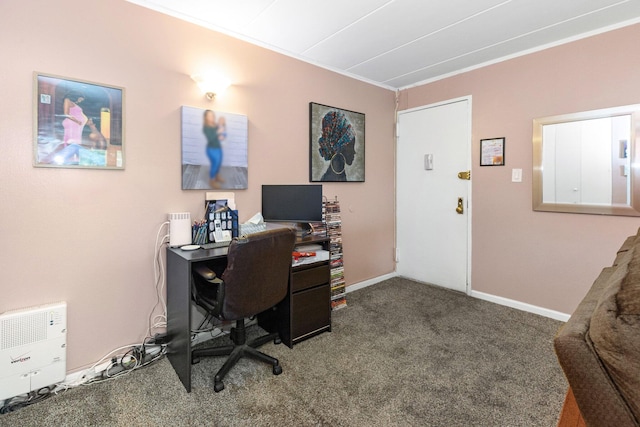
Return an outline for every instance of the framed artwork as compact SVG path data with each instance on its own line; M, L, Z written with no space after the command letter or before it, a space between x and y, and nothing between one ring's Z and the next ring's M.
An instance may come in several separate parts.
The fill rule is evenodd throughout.
M310 182L365 182L365 114L310 102L310 152L309 156L310 170Z
M199 189L212 190L248 189L248 120L246 115L235 114L192 107L183 106L181 111L182 131L182 190Z
M100 169L124 169L125 164L124 147L124 88L85 81L56 76L34 73L34 123L33 164L37 167L54 167Z
M480 166L505 166L505 137L501 138L483 139L480 142Z

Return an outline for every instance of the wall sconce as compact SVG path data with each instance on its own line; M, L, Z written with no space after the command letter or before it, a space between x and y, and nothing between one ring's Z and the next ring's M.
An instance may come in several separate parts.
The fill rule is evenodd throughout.
M222 93L231 83L229 79L220 74L197 74L191 76L201 90L209 101L213 101L216 95Z

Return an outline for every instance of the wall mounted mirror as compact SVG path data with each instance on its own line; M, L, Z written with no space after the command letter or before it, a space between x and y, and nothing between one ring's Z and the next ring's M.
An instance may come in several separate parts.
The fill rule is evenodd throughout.
M636 145L640 131L640 104L535 119L533 123L533 210L540 211L632 216L640 216L640 174L637 156L639 152Z

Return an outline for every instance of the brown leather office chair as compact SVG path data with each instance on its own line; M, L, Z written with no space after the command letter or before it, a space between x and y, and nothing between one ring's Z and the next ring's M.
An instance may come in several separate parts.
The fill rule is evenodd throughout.
M197 363L201 357L230 355L227 360L214 377L214 390L218 392L224 389L223 378L241 357L247 356L272 364L274 376L280 374L282 370L278 360L255 349L271 340L279 342L278 333L262 336L247 343L244 319L258 314L273 307L285 298L287 292L291 266L291 255L294 247L296 235L294 230L286 228L265 231L233 240L228 249L227 264L222 273L216 272L221 277L217 284L195 273L192 282L192 293L195 303L203 308L211 315L223 320L236 320L236 325L231 330L230 337L234 344L222 347L195 349L192 353L192 363Z

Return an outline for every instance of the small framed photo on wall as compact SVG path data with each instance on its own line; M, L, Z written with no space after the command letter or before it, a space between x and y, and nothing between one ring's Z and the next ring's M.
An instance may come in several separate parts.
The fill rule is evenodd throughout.
M484 139L480 140L480 166L505 166L505 137L500 138Z

